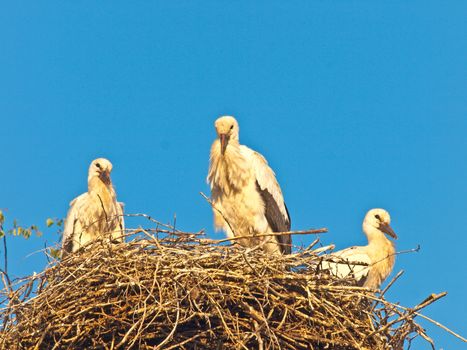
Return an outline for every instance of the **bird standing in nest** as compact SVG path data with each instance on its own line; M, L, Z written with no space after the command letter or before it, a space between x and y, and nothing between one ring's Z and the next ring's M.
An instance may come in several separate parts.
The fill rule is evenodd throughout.
M223 229L229 237L253 236L240 239L239 243L247 247L251 247L261 244L265 252L276 254L291 254L291 235L253 237L259 235L277 232L286 232L290 230L290 217L281 190L274 173L263 156L244 145L239 145L239 126L236 120L230 116L222 116L214 122L218 138L212 144L210 155L210 164L207 180L210 185L213 205L215 229Z
M65 221L62 243L62 258L68 253L77 251L78 249L99 237L104 237L108 236L110 240L123 241L124 228L123 209L123 204L116 201L116 193L113 187L110 176L112 169L112 165L110 161L104 158L99 158L92 161L88 173L88 191L75 198L70 204L70 208Z
M333 275L344 278L350 275L354 277L359 285L373 289L378 289L392 271L395 261L395 244L384 235L386 234L397 240L397 236L390 225L391 220L388 212L383 209L371 209L366 215L363 222L363 230L368 240L368 246L354 246L331 254L331 256L339 258L333 261L322 261L322 268L330 270Z

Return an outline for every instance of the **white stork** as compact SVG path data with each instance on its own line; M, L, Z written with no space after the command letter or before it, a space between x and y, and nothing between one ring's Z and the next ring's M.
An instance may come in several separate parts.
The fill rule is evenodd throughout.
M290 217L283 198L282 192L274 173L263 156L244 145L239 145L239 126L236 120L230 116L223 116L216 120L215 127L218 137L212 144L210 155L210 165L207 180L210 185L213 203L214 223L216 229L223 229L229 237L236 237L258 235L276 232L285 232L290 230ZM291 254L291 239L289 235L239 239L239 243L245 246L250 247L261 244L265 252L276 254Z
M385 209L371 209L366 215L363 222L363 230L368 240L368 246L355 246L330 254L334 257L338 257L338 259L332 259L336 262L322 261L322 268L330 270L333 275L343 278L348 276L352 276L357 280L358 284L368 288L375 289L379 288L383 282L392 271L395 261L395 244L384 235L386 234L397 240L397 236L390 225L390 215Z
M107 235L110 240L123 241L124 226L123 211L123 204L116 201L116 193L112 185L110 174L112 170L112 164L107 159L101 158L93 160L89 168L88 177L88 192L82 194L72 201L65 222L62 243L62 258L68 253L74 252L94 239Z

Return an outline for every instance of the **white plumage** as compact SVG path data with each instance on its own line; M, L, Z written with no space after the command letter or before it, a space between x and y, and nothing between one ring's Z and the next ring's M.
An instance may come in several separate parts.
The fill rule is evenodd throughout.
M229 237L247 236L277 232L285 232L290 230L290 217L284 201L281 189L272 170L262 155L243 145L239 145L239 127L237 122L232 116L225 116L216 120L215 127L218 137L212 144L210 156L210 164L208 176L214 207L214 222L216 229L223 229ZM262 244L264 250L271 253L291 253L291 238L289 234L284 236L275 236L239 239L240 244L250 247Z
M112 164L107 159L99 158L91 162L88 174L88 192L82 194L72 201L65 222L62 243L62 257L68 253L77 251L81 247L87 244L98 237L107 236L112 240L122 241L124 231L123 204L116 201L116 194L110 178L110 173L112 170Z
M342 278L352 275L361 286L375 289L379 287L392 271L395 261L395 250L394 243L385 236L385 233L397 240L397 237L390 225L390 216L388 212L383 209L372 209L367 213L363 222L363 230L368 239L368 246L354 246L331 254L336 262L322 261L322 268L330 270L332 274Z

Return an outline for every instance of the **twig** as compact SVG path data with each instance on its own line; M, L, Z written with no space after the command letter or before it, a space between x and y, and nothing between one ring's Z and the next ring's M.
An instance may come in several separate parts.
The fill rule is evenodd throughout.
M380 294L380 295L382 298L385 294L396 281L403 275L404 271L405 270L400 270L396 275L388 284L385 288Z
M439 299L447 295L447 294L448 293L445 292L438 294L432 294L427 298L419 304L413 308L408 310L407 314L388 323L386 325L379 329L369 334L368 337L370 337L378 333L381 333L393 325L407 319L408 318L413 314L419 310L426 307L427 306Z
M155 220L152 216L145 214L141 213L137 213L135 214L124 214L124 216L129 217L141 217L145 218L150 221L156 224L164 227L170 230L174 230L174 227L168 224L165 224L157 220ZM178 230L177 232L179 232Z
M200 192L200 194L211 206L216 212L218 212L227 224L231 231L234 237L235 236L236 236L235 232L233 229L233 228L230 223L224 215L215 205L212 200L208 197L202 192Z
M444 330L452 335L457 338L461 340L466 343L467 343L467 339L464 337L458 334L442 324L434 320L427 316L417 312L415 312L416 315L430 322ZM401 306L398 306L404 309L408 309Z
M401 255L403 254L419 252L421 248L418 244L416 248L409 249L407 250L399 251L393 254L394 255Z
M252 235L248 235L233 237L216 240L212 241L215 243L223 243L229 241L233 241L242 239L247 238L268 237L273 236L294 235L298 235L317 234L324 233L328 232L327 228L322 228L318 229L314 229L298 231L275 232L269 233Z
M396 274L396 275L388 284L385 288L385 289L381 291L380 296L380 298L383 298L385 294L396 281L403 275L404 271L402 270ZM377 303L375 303L371 309L370 312L373 312L375 309L377 305Z
M6 236L5 233L3 237L4 257L4 268L2 271L0 268L0 273L2 273L2 279L5 285L5 281L6 281L7 285L4 286L8 288L8 289L11 293L12 288L12 284L8 274L8 253ZM3 228L0 229L3 231Z
M219 242L176 230L177 238L169 234L159 239L157 227L156 234L142 228L127 231L125 242L104 245L105 238L94 241L60 261L54 261L38 275L12 281L10 292L6 286L0 293L0 320L8 317L9 321L0 326L0 349L16 349L19 338L23 348L66 348L70 350L88 348L114 349L118 348L163 349L226 348L230 349L285 348L295 350L311 348L320 349L324 346L353 350L368 350L399 349L417 335L430 342L430 338L414 320L419 314L419 310L444 295L432 295L414 308L405 308L384 299L384 294L397 280L399 273L379 295L364 287L355 286L349 279L343 279L315 270L322 258L322 250L330 247L311 246L297 251L290 255L270 255L262 253L261 244L248 249L223 245ZM7 304L9 292L15 302ZM292 231L267 235L296 234ZM379 304L375 310L373 301Z
M4 256L4 272L7 276L8 274L8 252L7 247L6 236L4 233L3 238Z

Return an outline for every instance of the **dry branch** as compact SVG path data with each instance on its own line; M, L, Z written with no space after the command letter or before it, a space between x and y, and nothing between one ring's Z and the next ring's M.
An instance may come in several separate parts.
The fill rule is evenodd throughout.
M316 268L323 259L321 248L311 250L317 242L301 252L285 256L268 256L259 249L245 249L237 245L227 246L194 234L183 234L179 231L160 240L142 228L131 233L127 243L110 244L99 241L59 262L54 262L40 274L13 283L10 290L4 289L0 317L4 322L0 329L0 349L266 349L369 349L373 350L402 349L413 336L427 337L423 329L414 322L420 308L435 300L436 296L413 309L402 310L399 306L374 295L370 290L354 285L352 279L339 279Z

